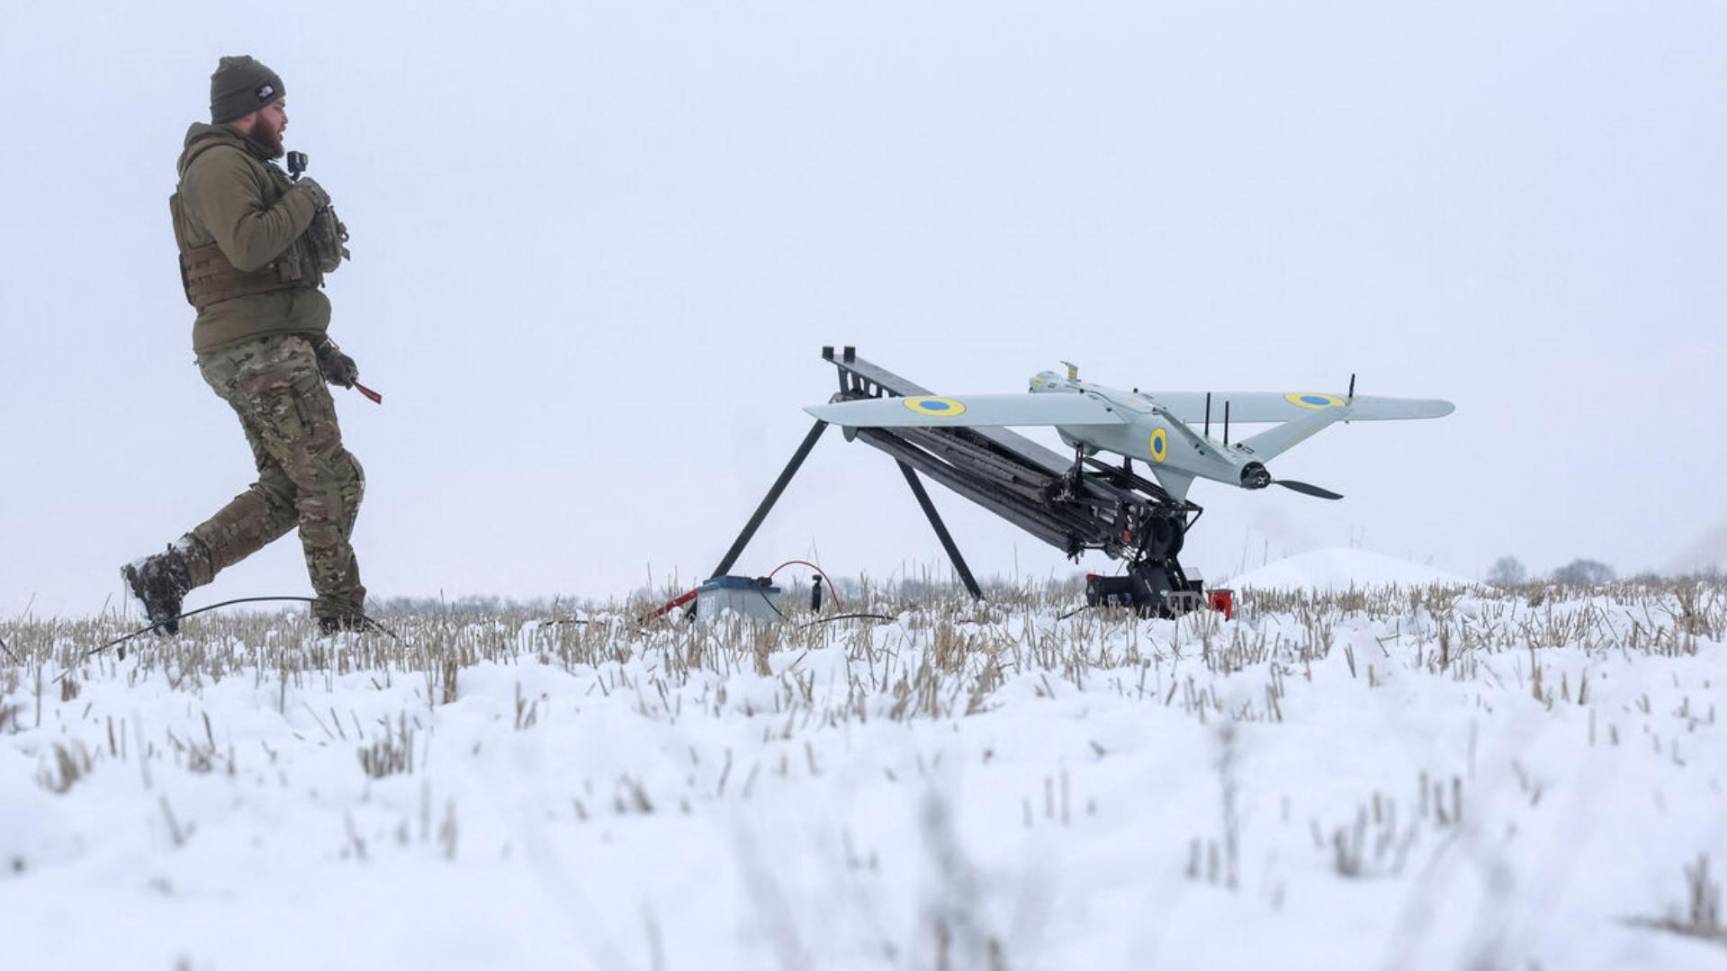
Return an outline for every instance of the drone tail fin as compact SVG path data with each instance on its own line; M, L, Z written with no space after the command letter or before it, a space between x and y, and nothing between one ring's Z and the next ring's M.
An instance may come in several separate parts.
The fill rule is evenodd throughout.
M1259 461L1265 462L1289 450L1335 422L1348 420L1352 412L1349 406L1323 408L1299 418L1285 422L1245 440L1240 444Z

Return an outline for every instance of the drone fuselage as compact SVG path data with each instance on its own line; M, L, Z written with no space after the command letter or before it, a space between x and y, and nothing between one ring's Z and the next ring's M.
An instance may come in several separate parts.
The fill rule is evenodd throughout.
M1307 483L1273 477L1265 464L1336 422L1439 418L1455 410L1448 400L1355 396L1353 378L1345 395L1311 391L1193 393L1128 391L1082 381L1071 364L1065 376L1047 370L1031 377L1029 393L943 396L928 394L893 396L843 391L827 404L805 408L810 414L850 430L862 428L970 428L1030 426L1054 427L1064 442L1084 455L1104 451L1143 461L1171 498L1183 501L1194 479L1202 478L1249 490L1276 484L1317 498L1340 499L1339 494ZM1231 423L1274 426L1236 441L1230 437ZM1221 442L1210 435L1213 426L1221 430Z
M1272 480L1250 446L1240 443L1226 445L1198 431L1176 418L1151 395L1118 389L1044 371L1032 377L1029 390L1035 394L1082 394L1101 401L1126 420L1122 424L1055 426L1061 441L1090 455L1105 451L1147 463L1158 480L1175 499L1183 499L1193 479L1202 478L1248 489L1265 488ZM1220 404L1219 423L1224 419ZM1348 416L1340 415L1327 422Z

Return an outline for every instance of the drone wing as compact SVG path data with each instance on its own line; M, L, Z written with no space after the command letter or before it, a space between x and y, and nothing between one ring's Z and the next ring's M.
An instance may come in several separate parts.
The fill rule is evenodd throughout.
M1358 395L1353 398L1318 392L1215 392L1210 395L1210 420L1214 425L1223 422L1226 402L1232 423L1288 422L1331 408L1349 407L1348 421L1397 420L1440 418L1451 414L1456 406L1445 400L1380 397ZM1196 424L1206 419L1207 395L1203 393L1178 392L1174 393L1151 393L1146 395L1178 420Z
M1018 393L967 395L953 397L925 396L894 397L847 401L807 407L803 409L816 418L844 427L873 427L1072 426L1117 424L1131 421L1113 405L1090 394Z

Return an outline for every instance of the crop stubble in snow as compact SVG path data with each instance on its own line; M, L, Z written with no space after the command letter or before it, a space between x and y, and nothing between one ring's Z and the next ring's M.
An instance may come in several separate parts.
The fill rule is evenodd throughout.
M1727 755L1717 721L1727 625L1727 586L1676 582L1574 590L1421 588L1248 594L1235 622L1208 613L1169 623L1095 611L1055 620L1076 596L1071 586L997 592L986 606L955 597L905 601L869 591L846 607L898 618L759 627L632 623L642 604L594 606L579 625L518 611L391 615L405 645L377 635L318 640L301 616L204 616L182 636L79 662L81 654L125 630L120 620L0 623L11 657L0 656L0 911L7 964L62 967L1133 968L1160 967L1721 967L1727 960L1718 889L1727 854Z

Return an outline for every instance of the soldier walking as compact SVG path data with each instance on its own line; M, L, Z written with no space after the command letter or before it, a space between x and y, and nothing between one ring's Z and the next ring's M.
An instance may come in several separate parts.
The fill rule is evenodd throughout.
M358 376L355 362L326 337L332 308L321 288L324 276L341 262L345 233L324 190L308 177L291 178L273 163L284 154L285 90L279 75L249 56L223 57L211 78L211 123L190 125L177 166L179 182L170 204L185 294L196 311L192 343L203 379L237 414L258 471L258 480L203 523L159 553L122 567L122 575L159 631L174 634L186 591L210 583L218 573L297 527L316 600L313 610L323 633L360 628L365 595L350 538L365 486L361 465L344 447L328 383L352 388Z

